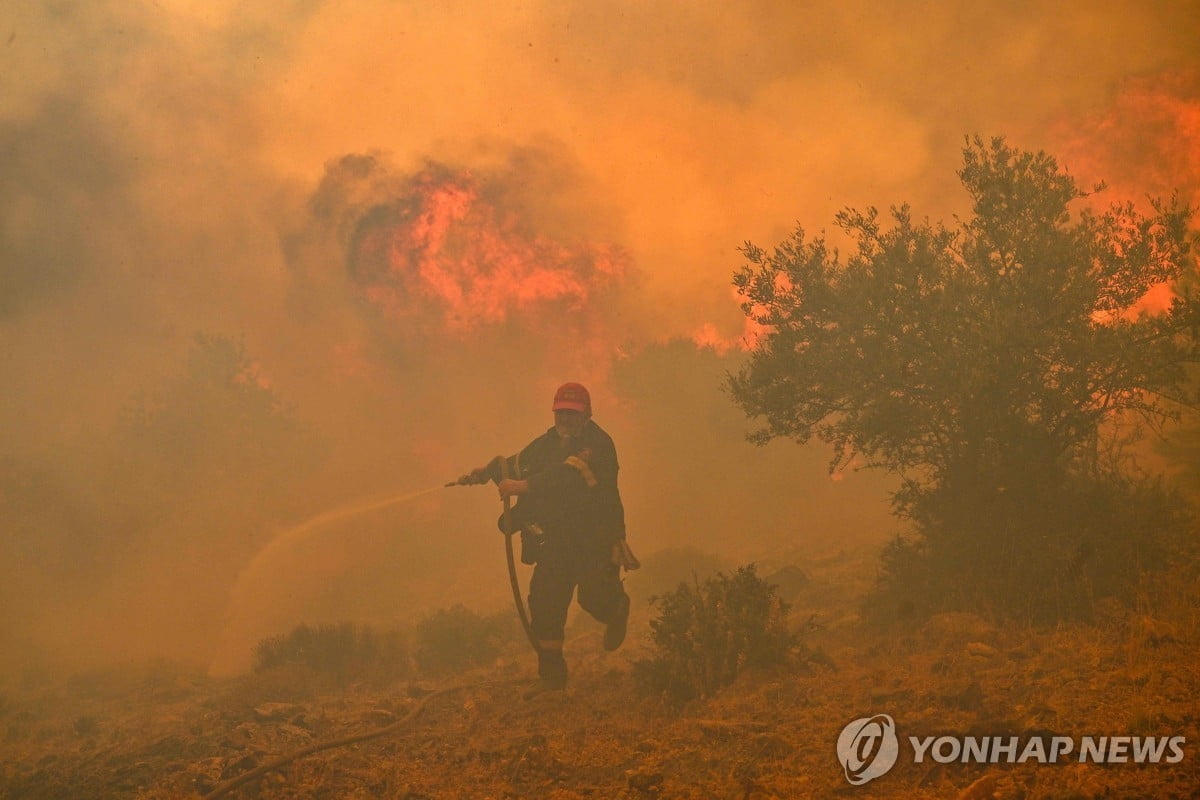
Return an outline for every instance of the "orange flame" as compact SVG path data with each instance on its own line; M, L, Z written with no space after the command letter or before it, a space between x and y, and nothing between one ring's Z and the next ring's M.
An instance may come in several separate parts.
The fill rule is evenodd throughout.
M1095 198L1103 206L1113 202L1130 203L1147 211L1148 198L1176 193L1193 208L1200 207L1200 70L1178 70L1130 79L1121 86L1106 109L1081 123L1063 121L1058 127L1063 164L1084 186L1104 179L1108 189ZM1131 319L1142 313L1159 313L1168 310L1175 295L1171 285L1162 284L1153 287L1132 307L1119 316Z
M531 212L518 206L502 207L490 201L487 183L467 172L432 166L414 177L400 195L368 211L358 222L349 253L350 273L366 298L397 319L427 318L430 312L440 319L442 330L462 336L483 326L498 324L516 316L537 330L538 311L580 312L621 284L629 259L621 249L611 244L560 241L541 232Z
M1057 126L1057 137L1064 143L1058 148L1064 165L1085 184L1102 179L1110 186L1104 201L1116 200L1143 203L1147 194L1168 194L1177 191L1194 206L1200 204L1200 71L1192 69L1168 71L1127 80L1117 91L1108 107L1089 119L1062 121Z

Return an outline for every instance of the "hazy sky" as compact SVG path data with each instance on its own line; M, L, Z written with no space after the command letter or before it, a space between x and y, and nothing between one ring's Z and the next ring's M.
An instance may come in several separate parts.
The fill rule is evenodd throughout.
M971 2L473 2L152 0L16 2L0 7L0 447L25 536L53 526L59 537L10 546L10 571L28 591L10 616L69 618L76 603L93 609L72 631L105 625L102 609L142 607L170 592L173 550L130 557L138 577L125 585L92 580L92 594L47 604L65 577L29 554L77 548L91 519L120 537L109 498L97 497L96 464L129 407L177 379L196 332L243 341L256 385L273 392L324 447L303 503L272 499L276 525L367 494L421 488L523 444L547 423L547 392L569 377L592 382L600 417L620 433L632 522L655 520L643 547L677 544L689 537L646 489L675 463L647 444L669 421L648 432L636 401L657 403L648 378L624 396L609 380L620 365L675 337L736 346L744 325L729 283L744 240L772 246L798 223L819 231L841 207L911 202L917 214L944 218L963 206L955 175L964 135L1005 135L1019 147L1048 150L1086 181L1109 178L1116 196L1180 190L1200 200L1200 6L1192 2L975 3ZM212 595L204 614L217 615L240 564L269 536L243 513L235 526L246 541L194 584ZM819 506L836 521L818 455L797 483L793 510ZM41 520L32 488L41 481L82 509L76 517ZM411 210L435 207L454 225L447 234ZM672 504L690 504L705 487L675 486ZM172 623L166 612L144 623L149 642ZM172 521L140 521L173 542ZM488 527L493 503L471 508ZM228 539L198 532L195 547ZM674 350L686 370L696 354ZM423 525L438 527L436 502Z

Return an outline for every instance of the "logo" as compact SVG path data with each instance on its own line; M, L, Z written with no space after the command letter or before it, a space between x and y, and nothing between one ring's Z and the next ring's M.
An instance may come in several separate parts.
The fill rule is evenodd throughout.
M1074 761L1081 764L1179 764L1185 760L1186 737L1182 736L1085 736L1078 738L1045 734L1026 737L1012 736L907 736L913 763L1012 764L1058 764ZM846 779L851 785L860 786L887 773L898 761L899 745L894 718L884 713L854 720L845 726L838 737L836 748Z
M899 746L893 719L884 713L873 716L856 719L845 726L838 738L837 752L847 780L852 785L862 785L888 772L897 761Z

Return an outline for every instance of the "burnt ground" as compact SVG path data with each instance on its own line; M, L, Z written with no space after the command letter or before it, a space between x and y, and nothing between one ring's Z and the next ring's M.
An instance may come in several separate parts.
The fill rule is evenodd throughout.
M532 673L532 657L516 647L494 665L462 674L383 685L320 686L307 673L280 671L219 681L171 664L137 665L58 680L32 678L0 695L0 798L196 798L230 778L305 746L392 724L432 690L459 687L431 698L411 723L383 738L307 756L228 795L245 798L496 798L731 798L959 798L963 800L1182 798L1200 797L1200 607L1195 586L1182 586L1175 602L1150 614L1114 614L1100 626L1065 625L1052 629L999 629L972 615L942 615L911 629L869 633L853 613L871 562L868 554L803 565L812 580L793 590L794 619L817 621L806 642L823 656L769 672L747 673L717 696L679 706L637 693L631 663L648 654L648 608L636 608L626 648L612 655L601 651L599 626L578 623L567 645L573 673L569 691L521 699ZM1176 764L1081 764L1069 757L1062 764L915 764L904 737L938 735L1185 736L1184 760ZM835 755L835 741L850 719L878 713L894 716L902 744L896 768L865 786L850 786Z

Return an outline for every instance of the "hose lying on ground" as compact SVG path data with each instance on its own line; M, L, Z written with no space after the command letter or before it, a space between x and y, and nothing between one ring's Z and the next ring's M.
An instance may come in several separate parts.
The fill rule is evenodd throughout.
M202 800L215 800L228 794L232 791L269 773L277 770L298 759L320 752L383 737L396 732L412 720L434 699L461 690L473 688L473 683L444 688L425 696L400 719L381 728L328 741L307 746L279 758L271 762L250 770L227 781L203 796Z

